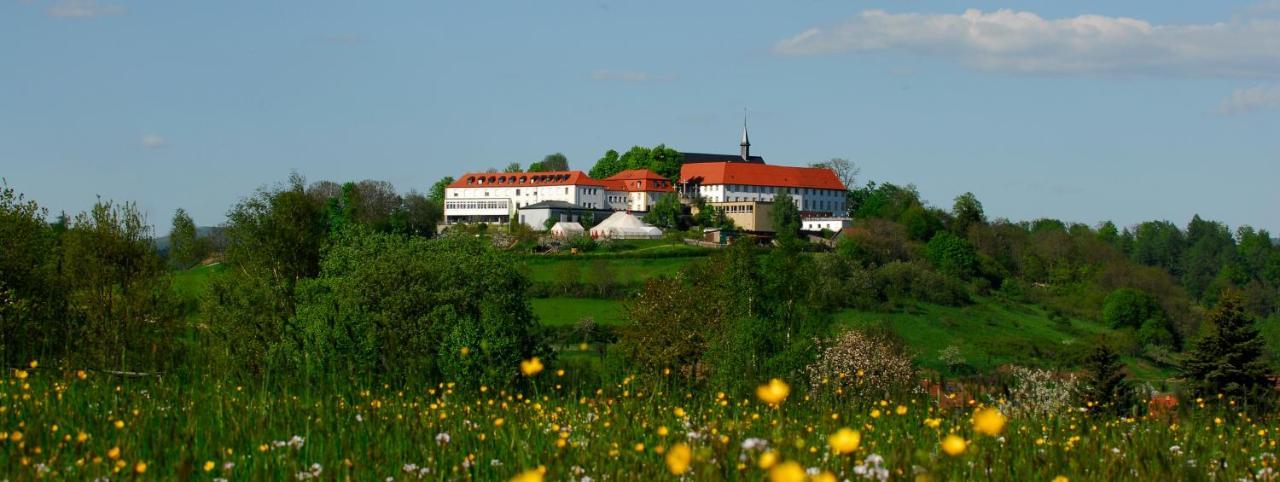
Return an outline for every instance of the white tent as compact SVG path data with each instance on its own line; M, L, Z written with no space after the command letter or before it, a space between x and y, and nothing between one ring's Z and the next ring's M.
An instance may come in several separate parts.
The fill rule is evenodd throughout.
M555 237L567 238L583 234L585 233L585 229L577 222L557 222L550 228L550 234Z
M590 233L593 238L634 239L659 239L663 236L661 229L646 224L636 217L623 211L618 211L591 229Z

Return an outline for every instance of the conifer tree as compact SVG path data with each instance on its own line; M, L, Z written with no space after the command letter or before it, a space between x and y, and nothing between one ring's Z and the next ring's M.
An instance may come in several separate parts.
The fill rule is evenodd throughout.
M1241 296L1233 291L1224 292L1218 304L1208 315L1207 320L1212 326L1212 333L1199 340L1190 356L1183 366L1183 373L1191 389L1197 394L1203 396L1214 396L1221 394L1232 397L1242 397L1263 394L1270 383L1267 377L1269 370L1264 355L1264 340L1245 312Z
M1133 406L1130 388L1119 357L1106 343L1099 343L1085 360L1085 367L1089 374L1086 393L1087 400L1092 402L1097 406L1097 410L1115 413L1123 413Z

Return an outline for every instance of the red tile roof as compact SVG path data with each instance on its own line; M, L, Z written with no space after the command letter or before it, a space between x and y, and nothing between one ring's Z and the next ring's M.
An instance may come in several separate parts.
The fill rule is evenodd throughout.
M641 191L650 192L674 192L674 188L669 180L648 169L628 169L620 172L603 180L609 190L620 191L637 192Z
M796 188L807 188L841 190L847 189L831 169L821 168L782 166L737 162L724 162L720 163L682 164L680 179L682 183L697 182L703 185L734 184Z
M597 187L606 187L605 183L590 177L582 171L551 171L548 172L492 173L468 173L461 176L447 187L452 188L501 187L517 187L571 185L583 185Z

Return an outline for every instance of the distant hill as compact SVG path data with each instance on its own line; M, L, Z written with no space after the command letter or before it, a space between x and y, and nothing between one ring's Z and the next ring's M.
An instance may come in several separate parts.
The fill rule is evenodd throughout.
M216 237L221 235L223 228L216 226L204 226L196 228L198 238L203 238ZM162 254L167 253L170 245L170 240L168 235L160 237L154 238L153 242L157 250Z

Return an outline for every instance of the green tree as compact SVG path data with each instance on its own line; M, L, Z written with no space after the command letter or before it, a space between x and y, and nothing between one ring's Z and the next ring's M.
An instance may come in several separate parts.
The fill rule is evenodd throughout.
M169 255L173 265L181 269L188 268L200 262L206 254L202 240L198 237L195 223L184 209L179 208L173 217L171 230L169 234Z
M949 232L941 232L933 237L926 245L926 257L930 263L942 273L962 279L966 279L976 274L978 266L978 256L972 245L964 239Z
M986 219L982 204L973 193L967 192L955 198L952 210L952 216L953 232L962 237L967 235L970 226L985 224Z
M78 215L65 236L62 260L66 293L71 306L69 317L75 324L71 337L79 342L71 355L73 363L88 367L129 371L163 370L173 367L182 352L177 345L177 334L180 328L177 313L178 303L174 298L163 262L155 249L150 227L136 205L128 203L97 202L90 212Z
M532 163L529 167L529 172L564 171L569 170L567 158L564 154L557 152L546 156L540 161Z
M1239 294L1234 292L1226 292L1220 298L1216 307L1208 313L1206 321L1213 327L1211 333L1198 341L1183 367L1183 374L1193 392L1198 395L1208 397L1223 394L1234 398L1259 397L1271 391L1271 384L1267 377L1269 368L1264 357L1265 342L1245 312Z
M634 146L625 153L620 155L614 150L607 151L603 157L599 159L589 172L590 176L597 179L603 179L628 169L649 169L664 177L673 181L678 180L682 157L679 152L662 144L651 148Z
M446 176L433 184L429 191L427 198L438 205L443 206L445 198L446 188L456 180L451 176Z
M511 162L504 168L502 172L507 173L518 173L523 171L520 162Z
M61 356L63 348L68 346L66 316L60 308L66 306L57 271L59 260L54 230L46 223L46 211L35 202L27 199L6 184L0 183L0 263L0 363L7 367L18 366L31 359Z
M613 175L626 169L625 164L620 160L618 151L610 149L595 163L589 172L589 176L596 179L603 179Z
M1117 353L1104 343L1098 343L1093 350L1084 360L1084 367L1088 374L1086 381L1084 395L1087 401L1094 403L1094 410L1116 414L1128 412L1134 403L1132 389L1128 385L1124 367Z
M1140 290L1129 288L1121 288L1110 293L1105 300L1102 311L1103 319L1108 325L1114 328L1128 327L1137 328L1141 327L1146 320L1153 319L1165 320L1166 315L1155 297Z
M436 231L436 226L443 220L443 210L440 204L432 202L421 194L415 191L411 191L403 197L401 205L392 213L391 220L392 232L427 237L433 236Z
M778 243L784 246L794 246L800 243L799 237L801 225L801 219L799 210L794 199L785 188L780 188L773 200L772 206L771 219Z
M1151 221L1139 224L1135 230L1131 251L1131 255L1134 260L1142 264L1163 268L1175 276L1181 276L1182 272L1181 262L1185 247L1185 237L1178 227L1167 221Z
M314 375L337 373L386 377L401 381L427 379L445 380L467 386L503 386L516 379L520 359L549 353L536 331L535 319L525 295L528 283L511 256L493 249L485 241L468 236L447 236L437 239L409 238L354 229L341 232L325 256L319 277L304 282L299 289L299 304L294 323L305 333L303 365Z
M675 194L665 194L651 207L649 212L645 214L643 220L647 223L666 229L680 229L680 220L683 215L683 206Z
M321 254L328 243L330 217L323 203L305 192L303 178L295 173L286 184L269 189L260 189L254 196L244 199L231 210L223 232L226 239L225 262L229 269L226 275L211 279L203 310L215 343L208 348L247 375L257 374L276 364L287 366L299 363L303 335L291 321L295 308L295 288L301 280L314 277L319 273Z
M1194 299L1203 298L1223 267L1235 262L1236 244L1229 229L1222 223L1203 220L1196 214L1189 224L1186 233L1186 250L1181 260L1182 274L1182 284Z

